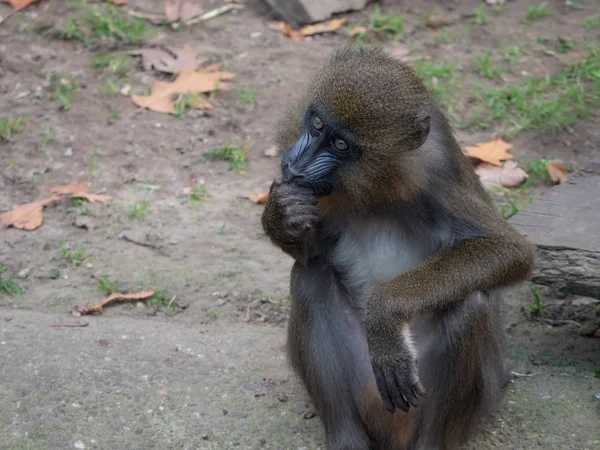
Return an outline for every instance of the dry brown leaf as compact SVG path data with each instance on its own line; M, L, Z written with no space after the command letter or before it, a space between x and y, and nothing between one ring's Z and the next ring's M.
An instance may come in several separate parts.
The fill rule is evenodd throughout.
M289 25L284 22L280 21L270 22L274 27L282 32L288 37L294 40L298 41L303 40L304 36L299 31L295 30Z
M40 0L2 0L3 2L8 3L12 5L15 11L18 11L28 6L33 3L34 3Z
M166 49L156 48L140 49L129 53L133 56L141 56L144 70L149 71L153 69L167 73L176 74L185 69L194 71L200 68L207 60L206 58L198 59L198 53L193 49L189 43L186 43L182 49L178 49L171 47Z
M561 184L565 183L568 179L568 171L566 167L561 162L557 161L549 161L546 165L549 175L552 181L556 183Z
M305 37L311 35L338 31L341 27L341 26L347 22L347 18L340 18L338 19L334 19L312 25L305 26L299 30L300 34Z
M439 28L452 25L460 21L460 16L456 15L446 15L444 16L433 14L427 17L424 24L428 27L436 29Z
M501 166L504 160L512 159L514 156L507 151L513 147L512 144L503 141L502 138L497 138L496 140L484 143L478 143L473 147L466 147L465 150L467 155L485 162L487 162L497 166Z
M68 185L64 186L58 186L53 188L49 188L49 191L61 195L67 195L73 197L79 198L83 198L91 202L96 202L105 203L111 199L111 196L105 195L100 195L89 193L89 187L85 181L78 183L71 181Z
M80 316L95 313L101 313L104 306L111 302L115 300L140 300L149 298L153 296L155 292L153 291L146 291L142 292L134 293L131 294L113 293L103 301L99 304L95 306L89 306L89 301L84 307L76 306L78 305L72 307L72 315L77 317Z
M368 30L366 27L362 26L353 26L352 29L347 32L348 36L352 37L357 35L359 34L363 34L368 32Z
M264 193L260 193L262 194L251 194L247 195L247 198L251 200L253 202L257 204L265 204L268 198L268 194Z
M174 101L174 97L179 94L194 93L206 93L220 89L228 85L226 80L230 80L234 78L235 74L227 72L210 72L206 71L196 72L188 70L182 70L175 81L171 83L160 81L155 81L151 88L151 95L147 96L132 95L131 98L134 103L142 108L146 108L158 112L176 114L176 109Z
M128 0L109 0L114 4L119 5L123 5L128 3Z
M517 187L522 185L528 177L527 173L522 168L518 167L516 161L508 161L500 167L494 165L486 162L479 163L475 170L482 183L485 187L493 187L497 186L512 187Z
M43 217L43 207L57 201L61 198L59 195L55 195L47 199L40 201L26 204L14 205L12 210L0 215L0 222L7 227L12 227L29 231L35 230L42 225Z

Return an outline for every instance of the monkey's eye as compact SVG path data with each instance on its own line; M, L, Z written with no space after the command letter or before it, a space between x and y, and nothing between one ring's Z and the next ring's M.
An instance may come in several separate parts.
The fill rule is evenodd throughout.
M335 139L334 141L334 145L337 150L344 151L348 149L348 145L347 142L341 139Z
M317 130L321 130L324 126L323 122L322 121L319 117L315 116L314 115L311 122L313 127Z

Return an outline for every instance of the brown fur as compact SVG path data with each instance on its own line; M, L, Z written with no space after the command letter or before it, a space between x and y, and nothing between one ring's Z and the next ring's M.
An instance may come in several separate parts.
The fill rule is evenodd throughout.
M482 417L494 410L504 377L502 361L503 343L497 288L525 279L533 268L533 249L496 211L452 134L452 130L417 75L403 63L379 50L349 46L336 52L313 81L307 95L283 122L277 140L282 149L292 146L300 134L305 109L315 103L355 136L361 151L360 158L342 166L336 173L334 193L323 199L292 185L275 186L261 220L268 236L297 260L293 270L291 288L293 300L288 342L291 361L304 382L324 423L329 449L377 450L456 450ZM347 251L337 247L337 237L346 233L349 224L359 224L351 231L358 234L363 223L387 223L396 220L400 229L424 239L435 251L421 263L373 287L367 300L359 288L362 278L352 279L352 268L332 264L333 253ZM406 413L396 410L393 415L386 411L375 380L378 373L395 373L398 390L402 394L420 391L421 381L427 392L422 404ZM409 323L419 348L419 366L401 331ZM414 246L425 245L416 238Z

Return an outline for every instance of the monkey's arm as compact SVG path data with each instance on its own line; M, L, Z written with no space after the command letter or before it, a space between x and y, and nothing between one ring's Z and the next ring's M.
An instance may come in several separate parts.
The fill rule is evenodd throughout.
M420 265L374 288L368 309L375 315L385 314L386 318L391 314L401 320L408 320L416 315L443 310L461 301L471 292L481 290L489 290L525 279L532 270L534 261L534 249L521 236L515 233L504 234L464 240L447 249L440 252Z
M409 405L418 406L417 398L425 392L419 379L415 352L410 342L407 323L413 317L424 313L442 311L464 300L470 292L481 290L488 290L527 278L534 265L534 249L518 234L509 232L487 237L464 240L449 248L440 252L419 266L400 275L374 288L370 298L365 322L372 364L376 380L385 408L392 413L396 407L407 412Z
M305 263L315 250L315 231L318 218L318 199L310 189L303 188L284 182L281 178L276 178L271 186L268 199L261 218L262 227L273 243L279 247L286 253L301 263Z

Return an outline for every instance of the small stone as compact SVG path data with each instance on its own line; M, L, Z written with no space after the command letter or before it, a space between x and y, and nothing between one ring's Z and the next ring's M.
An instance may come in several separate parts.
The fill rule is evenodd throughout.
M91 263L86 263L86 268L91 269L93 268L93 264Z
M87 448L86 447L84 443L80 441L78 441L74 443L73 448L82 450L83 449Z
M12 321L13 319L13 317L11 316L6 316L4 320L8 322Z
M143 302L138 302L137 301L136 306L138 309L142 309L146 307L145 306Z
M71 147L70 147L66 149L64 153L64 156L71 157L73 155L73 151Z
M279 393L277 396L277 399L281 402L286 402L288 401L288 397L287 394L283 393Z
M594 298L584 297L580 296L582 297L577 297L572 300L572 305L575 306L585 306L600 303L600 300Z
M30 273L31 269L29 268L25 268L18 272L17 276L22 279L24 279L28 277Z
M262 36L263 33L261 32L252 32L250 35L250 36L252 39L256 39Z
M203 440L209 440L209 436L207 434L203 434L202 437Z
M259 441L259 445L263 446L266 445L266 439L262 438Z
M227 304L227 299L225 298L218 298L215 303L218 306L223 306L226 302Z
M305 419L311 419L317 416L317 414L313 411L315 410L310 410L306 412L303 417Z

